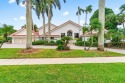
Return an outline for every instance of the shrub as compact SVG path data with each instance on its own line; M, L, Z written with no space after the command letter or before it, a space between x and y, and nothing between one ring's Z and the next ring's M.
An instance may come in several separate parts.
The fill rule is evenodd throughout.
M56 43L58 45L63 45L63 41L61 40L57 40Z
M80 46L84 46L84 41L77 41L75 44L75 45Z
M59 46L58 44L57 50L61 50L60 51L64 50L64 47L61 43Z
M39 41L35 41L31 44L36 45L47 45L48 43L48 41L44 40L37 40Z
M51 40L49 44L48 42L48 45L57 45L56 42L52 41Z
M57 41L58 45L57 50L70 50L70 47L68 45L71 38L67 36L68 37L63 37L62 39Z

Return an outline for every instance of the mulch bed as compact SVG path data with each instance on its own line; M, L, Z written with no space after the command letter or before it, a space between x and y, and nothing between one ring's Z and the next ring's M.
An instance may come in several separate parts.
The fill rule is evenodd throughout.
M18 52L21 54L29 54L36 53L40 51L40 49L23 49Z

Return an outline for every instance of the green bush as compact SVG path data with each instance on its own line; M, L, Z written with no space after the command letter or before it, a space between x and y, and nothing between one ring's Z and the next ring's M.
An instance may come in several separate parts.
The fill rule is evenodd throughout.
M62 39L57 41L57 46L58 44L57 50L70 50L70 47L68 45L71 38L67 36L68 37L63 37Z
M56 42L52 41L51 40L49 44L48 42L48 45L57 45Z
M84 41L77 41L75 44L75 45L80 46L84 46Z
M61 40L57 40L56 43L58 45L63 45L63 41Z
M48 41L44 40L40 40L32 42L33 45L47 45L48 43Z
M60 51L64 50L64 45L60 44L59 46L58 44L57 50L61 50Z

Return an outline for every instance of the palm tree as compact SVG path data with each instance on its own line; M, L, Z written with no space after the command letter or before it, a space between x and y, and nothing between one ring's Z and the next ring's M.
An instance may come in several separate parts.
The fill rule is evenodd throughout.
M120 13L124 13L125 11L125 4L124 4L118 9L120 9Z
M50 43L50 39L51 31L50 33L51 27L50 27L52 16L53 16L52 13L53 5L56 9L57 6L60 11L61 7L60 0L47 0L47 4L48 10L47 9L48 21L48 40ZM66 2L66 0L62 0L65 2Z
M45 41L45 15L47 7L46 2L45 0L40 1L42 0L38 0L36 4L35 3L35 8L34 9L36 13L36 14L40 20L40 14L42 14L42 16L43 22L42 20L43 24L43 38Z
M78 9L76 13L76 14L78 17L78 24L80 24L80 17L81 13L80 9L81 9L78 5Z
M121 25L122 23L123 27L124 29L125 27L125 23L124 25L125 21L125 14L118 14L118 18Z
M104 35L105 21L105 0L99 0L99 20L101 23L101 28L98 33L98 50L100 51L104 51Z
M88 5L90 6L87 6L85 10L83 9L81 9L79 10L86 14L85 21L85 27L87 24L87 17L88 13L91 13L92 11L92 5Z
M90 31L89 30L89 27L85 26L83 26L82 31L84 39L84 50L86 50L86 45L85 41L86 43L85 39L86 35L85 37L86 32Z
M31 49L32 47L32 1L30 0L25 0L26 6L26 24L27 34L27 38L26 41L27 39L26 44L26 49ZM21 0L16 0L17 4L19 4L19 1ZM23 2L24 4L24 1Z
M123 23L123 29L125 26L124 27L125 18L125 13L124 15L125 11L125 4L124 4L118 9L120 9L121 19L122 25Z

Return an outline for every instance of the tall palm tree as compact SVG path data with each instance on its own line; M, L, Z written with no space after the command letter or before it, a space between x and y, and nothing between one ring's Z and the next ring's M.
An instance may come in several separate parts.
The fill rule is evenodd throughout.
M98 50L100 51L104 51L104 35L105 21L105 0L99 0L99 20L101 23L101 29L99 30L98 37Z
M87 6L85 10L83 9L79 9L83 12L81 13L85 13L86 14L85 19L85 27L87 24L87 17L88 13L91 13L92 11L92 5L88 5L90 6Z
M78 5L78 9L76 13L76 14L78 17L78 24L80 24L80 17L81 13L80 9L81 9Z
M26 45L26 49L31 49L32 47L32 1L30 0L25 0L26 6L26 24L27 34ZM16 0L17 4L19 4L19 1L21 0ZM24 4L24 1L23 2Z
M40 16L42 13L42 17L43 21L42 20L43 24L43 38L45 41L45 16L47 5L46 6L46 1L44 0L37 0L37 2L36 2L34 10L35 10L36 14L40 20Z
M52 16L53 16L52 13L53 5L56 9L56 7L60 10L61 9L61 5L60 0L47 0L48 12L47 10L48 14L47 13L48 17L48 40L50 43L50 39L51 31L50 33L51 27L50 27ZM66 2L66 0L62 0L65 2Z
M122 21L121 19L123 26L124 29L125 25L124 27L125 19L125 13L124 15L125 11L125 4L124 4L118 9L120 9L120 13L122 18L121 17Z

